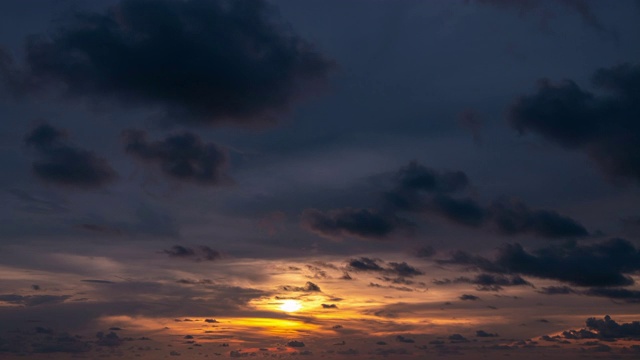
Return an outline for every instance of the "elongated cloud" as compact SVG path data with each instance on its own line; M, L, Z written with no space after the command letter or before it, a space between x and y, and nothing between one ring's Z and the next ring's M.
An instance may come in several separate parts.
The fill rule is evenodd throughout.
M440 263L464 265L492 273L511 274L519 274L560 281L579 286L604 287L625 286L635 284L630 275L640 270L640 250L627 240L621 239L612 239L590 245L580 245L574 242L570 242L560 246L553 246L545 247L532 251L526 251L521 244L507 244L500 248L495 259L489 259L460 251L456 252L448 259ZM558 289L552 289L547 292L555 293Z

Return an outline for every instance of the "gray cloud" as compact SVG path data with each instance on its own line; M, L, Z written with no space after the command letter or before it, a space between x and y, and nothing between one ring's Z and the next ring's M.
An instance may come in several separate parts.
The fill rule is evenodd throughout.
M231 183L225 172L228 161L226 150L212 143L206 144L197 135L187 132L169 136L161 141L149 142L145 131L135 130L125 130L122 136L126 152L136 158L146 162L158 165L164 174L175 180L191 182L201 185L218 185Z
M67 136L64 132L47 124L43 124L36 127L25 136L25 143L36 151L40 159L33 163L32 168L35 175L41 179L52 184L85 189L90 189L102 187L112 182L117 178L117 174L105 159L100 157L89 151L74 146L66 141Z

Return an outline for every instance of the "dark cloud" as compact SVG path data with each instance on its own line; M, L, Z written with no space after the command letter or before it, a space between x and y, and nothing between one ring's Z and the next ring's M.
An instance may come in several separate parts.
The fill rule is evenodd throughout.
M606 297L611 299L620 300L631 303L640 303L640 291L636 290L632 290L621 288L592 288L582 292L582 294L590 296Z
M541 237L548 238L579 237L583 237L588 235L588 231L580 224L571 218L561 215L554 211L529 209L524 203L517 201L509 202L494 202L489 208L489 213L491 214L492 222L499 232L510 235L528 233Z
M548 287L543 287L539 290L537 292L542 294L549 295L562 295L571 294L575 293L575 290L567 286L550 286Z
M455 343L458 342L468 342L469 340L460 334L453 334L448 337L448 338L450 341Z
M500 336L496 333L489 333L483 330L477 330L476 333L476 337L497 337Z
M324 212L314 209L306 209L302 215L301 227L325 237L338 239L350 236L366 239L384 239L393 232L402 228L409 229L415 226L411 221L399 216L403 213L416 213L428 216L433 215L455 224L473 228L488 227L497 229L499 233L510 236L528 234L550 239L573 237L583 237L589 234L585 227L571 218L561 215L554 211L531 209L520 201L496 201L486 207L464 193L470 189L470 182L466 174L460 171L436 171L413 161L392 174L383 175L390 183L391 190L383 192L381 206L376 209L361 209L345 208Z
M415 343L415 340L414 340L410 338L405 337L401 335L396 336L396 342L409 343Z
M52 184L85 189L99 188L113 182L118 176L105 159L100 157L89 151L79 148L68 142L66 133L47 124L41 124L27 134L24 139L26 144L35 150L40 159L32 164L32 170L37 177Z
M364 239L374 239L381 240L387 237L396 230L408 228L412 225L408 221L400 218L393 214L381 212L376 210L346 208L322 212L316 209L307 209L303 211L301 219L301 226L306 229L319 235L325 237L337 239L348 237L354 237Z
M561 146L586 152L592 160L596 162L607 175L617 178L625 178L640 181L640 124L637 120L640 115L640 66L627 63L609 68L602 68L596 71L592 78L593 86L605 93L601 95L580 88L575 82L567 80L556 85L545 79L539 81L536 94L520 97L510 109L509 118L510 125L522 134L530 131L538 134Z
M308 281L303 287L287 285L281 286L280 289L284 291L297 292L321 292L321 291L320 287L316 284Z
M40 88L49 84L61 85L70 96L115 99L125 104L146 105L162 110L165 117L177 122L206 123L270 124L314 83L322 82L334 64L316 51L310 43L291 33L290 28L280 19L275 8L265 1L195 0L182 1L172 0L123 0L103 13L77 13L67 16L51 34L28 37L26 44L26 61L22 88ZM3 70L6 79L16 84L15 67L5 59Z
M321 304L322 308L325 309L336 309L339 307L335 304Z
M292 347L303 347L305 346L304 342L294 340L287 342L287 346Z
M526 16L528 15L538 17L543 27L548 26L548 21L557 15L554 6L560 5L570 11L574 12L581 17L585 24L597 30L602 31L605 29L598 18L591 8L588 0L558 0L554 1L538 0L474 0L477 4L492 6L498 8L517 12L519 16Z
M213 261L218 259L222 257L222 256L218 251L214 250L207 246L202 245L194 248L182 246L183 245L175 245L168 249L162 250L162 253L166 254L170 257L190 259L196 261Z
M635 282L628 274L633 273L640 270L640 250L627 240L621 239L612 239L589 245L578 245L575 241L568 242L560 246L545 247L531 252L526 251L520 244L506 244L500 248L496 257L492 260L462 252L455 252L450 259L441 261L443 263L450 263L464 265L495 273L514 273L549 279L557 280L580 286L606 287L631 285Z
M450 279L434 280L433 283L437 285L445 285L457 283L465 283L477 285L476 290L483 291L501 291L503 286L533 286L532 284L521 277L516 275L512 276L507 276L485 273L481 273L472 278L464 277L458 277L452 280Z
M388 207L398 211L414 212L438 216L453 223L469 227L491 226L506 235L530 234L545 238L582 237L588 235L588 231L576 221L553 211L532 209L519 201L494 201L490 206L483 206L472 198L459 194L455 198L452 193L460 193L470 188L470 181L464 172L439 172L412 161L408 166L401 168L394 176L395 188L384 195Z
M378 264L381 260L377 259L373 259L365 257L362 257L358 259L352 259L348 262L348 266L351 270L356 271L384 271L383 267Z
M201 185L217 185L226 184L231 181L225 173L227 167L228 159L226 150L212 143L205 143L197 136L188 132L169 136L161 141L151 142L147 140L147 135L144 131L136 130L125 130L122 135L125 151L129 154L142 161L158 165L164 174L175 180L191 182Z
M425 192L444 194L458 192L463 190L469 186L469 180L466 174L460 171L450 171L440 172L426 167L413 160L409 165L401 168L395 175L395 180L400 190L426 191Z
M469 300L473 301L481 299L477 296L469 294L464 294L460 296L459 295L459 299L465 301L469 301Z
M612 319L608 314L602 319L597 319L593 317L587 319L585 323L586 327L585 329L563 331L562 336L569 339L592 339L611 340L627 338L640 339L640 322L636 321L628 323L618 323Z
M398 277L397 279L383 278L386 281L393 281L397 283L406 283L405 277L412 277L425 274L421 271L405 262L397 263L399 262L390 262L386 265L382 260L365 257L361 257L357 259L352 259L348 261L347 267L350 271L361 272L377 272Z
M70 295L28 295L26 296L14 294L6 294L4 295L0 295L0 302L5 302L11 304L18 305L22 305L27 307L43 305L49 305L61 303L70 298Z

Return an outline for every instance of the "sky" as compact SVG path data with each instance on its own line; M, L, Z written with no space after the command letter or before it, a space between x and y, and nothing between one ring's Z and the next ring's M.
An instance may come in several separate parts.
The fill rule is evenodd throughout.
M640 350L640 1L626 0L4 0L0 6L0 359L117 358L132 359L265 357L292 359L492 359L507 356L523 359L639 358Z

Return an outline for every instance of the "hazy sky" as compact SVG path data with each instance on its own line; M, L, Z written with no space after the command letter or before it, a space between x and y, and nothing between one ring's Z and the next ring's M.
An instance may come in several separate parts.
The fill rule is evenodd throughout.
M640 122L640 2L631 0L91 0L0 1L0 358L56 359L110 357L136 358L267 357L316 359L531 358L637 358L640 354Z

